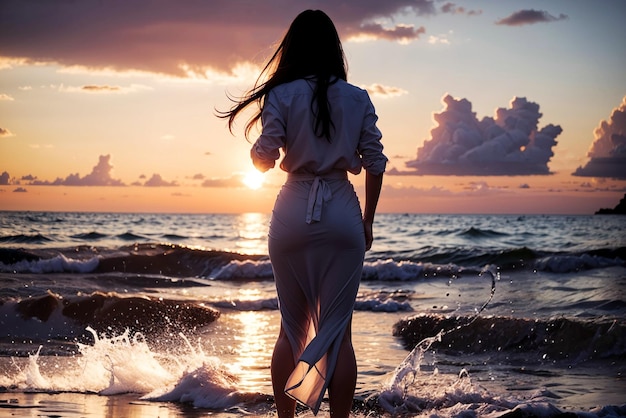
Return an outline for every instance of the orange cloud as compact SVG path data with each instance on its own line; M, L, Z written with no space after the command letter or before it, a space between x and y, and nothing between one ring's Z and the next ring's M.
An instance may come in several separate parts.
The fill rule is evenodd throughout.
M403 95L408 93L407 91L400 88L391 86L387 86L376 83L367 86L363 86L364 89L368 91L369 94L373 96L384 97L394 97Z
M202 187L213 188L240 188L244 186L242 182L243 176L240 174L235 174L229 177L224 177L205 179L202 184Z
M78 87L72 87L60 86L59 90L63 92L76 93L87 93L122 94L130 93L145 90L151 90L151 88L149 87L137 84L133 84L127 87L104 85L86 85Z
M391 28L385 28L382 24L376 23L368 23L361 25L358 29L349 32L348 39L364 40L373 39L382 39L404 43L408 43L419 38L420 35L424 34L426 30L423 26L416 29L415 26L399 24Z
M0 137L11 137L15 135L7 129L0 127Z

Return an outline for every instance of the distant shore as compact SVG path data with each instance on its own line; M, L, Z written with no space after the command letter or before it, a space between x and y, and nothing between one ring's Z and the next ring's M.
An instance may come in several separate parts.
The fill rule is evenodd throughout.
M617 205L613 208L602 208L595 212L595 214L626 214L626 193L624 196Z

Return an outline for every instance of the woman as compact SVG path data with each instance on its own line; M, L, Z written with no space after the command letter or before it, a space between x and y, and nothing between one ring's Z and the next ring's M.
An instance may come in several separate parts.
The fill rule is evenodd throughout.
M278 417L294 416L296 400L306 404L317 414L325 392L329 390L331 417L349 416L356 384L356 362L351 341L352 312L360 281L365 251L370 248L373 240L372 226L387 159L382 152L381 134L376 125L377 117L367 92L347 83L345 59L340 40L333 23L323 11L306 10L296 17L253 89L222 117L228 118L231 131L235 117L245 108L256 101L260 108L246 127L246 138L257 120L262 120L262 133L251 148L251 157L255 167L264 172L274 166L282 148L284 156L279 166L289 175L277 198L271 219L268 243L281 312L281 327L272 358L271 371ZM358 199L346 173L359 174L363 167L366 171L366 200L363 217Z

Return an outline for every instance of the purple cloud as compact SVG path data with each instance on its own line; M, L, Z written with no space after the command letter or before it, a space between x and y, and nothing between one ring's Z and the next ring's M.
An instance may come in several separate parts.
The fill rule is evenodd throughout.
M519 26L544 22L552 22L569 19L567 15L561 14L557 17L554 16L545 11L541 11L532 9L527 9L515 12L509 16L495 22L499 25L515 26Z
M621 179L626 179L626 95L619 106L613 110L608 121L606 120L601 121L599 126L595 129L595 139L587 155L590 159L585 165L577 168L573 174L575 176L598 177L605 177Z
M163 179L160 174L153 174L151 178L147 180L144 184L144 186L149 187L177 187L178 185L175 181L171 182L169 182Z
M328 0L275 0L242 4L228 0L220 0L188 2L182 8L178 2L144 0L105 2L93 0L36 2L20 0L3 0L0 21L0 50L3 56L21 58L31 61L56 62L66 66L79 65L91 68L104 68L118 70L139 70L185 77L188 70L200 73L210 68L229 73L236 64L261 56L282 36L292 19L302 10L308 8L325 10L335 22L344 41L353 37L373 37L380 39L408 41L417 39L426 29L395 23L394 16L409 13L421 16L438 14L435 0L354 0L339 2ZM448 12L461 10L450 4Z
M555 139L562 131L561 127L550 124L538 130L538 122L542 115L539 111L539 105L522 98L514 98L510 104L510 108L497 108L495 118L488 117L478 120L470 102L466 99L456 99L449 95L443 97L444 111L433 115L437 126L431 130L431 137L418 150L416 159L406 162L406 166L414 170L404 171L390 170L389 175L513 175L551 174L547 164L553 155L552 147L556 145Z
M100 155L98 164L94 166L91 173L82 177L77 173L68 175L65 179L58 178L52 182L45 180L46 181L35 180L30 182L31 185L46 185L85 186L124 186L125 184L120 180L111 178L113 167L110 162L111 156L109 155Z
M482 14L482 10L468 10L461 6L457 6L455 3L447 2L441 8L442 13L457 14L466 14L469 16L473 16Z

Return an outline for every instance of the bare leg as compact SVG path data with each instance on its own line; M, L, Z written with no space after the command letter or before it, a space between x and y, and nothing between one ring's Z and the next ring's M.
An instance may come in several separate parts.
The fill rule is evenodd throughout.
M293 355L290 343L286 335L281 326L280 332L274 348L271 364L271 371L274 396L279 418L294 417L296 401L288 396L284 390L287 381L291 373L294 369Z
M356 384L357 372L357 367L356 360L351 340L351 325L349 324L340 347L336 366L329 387L330 415L334 418L340 418L349 417L352 406Z

